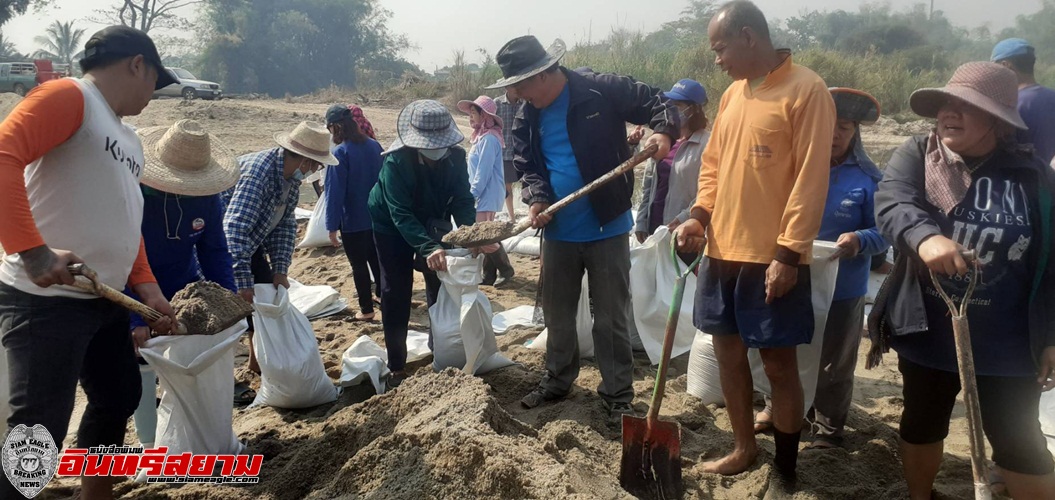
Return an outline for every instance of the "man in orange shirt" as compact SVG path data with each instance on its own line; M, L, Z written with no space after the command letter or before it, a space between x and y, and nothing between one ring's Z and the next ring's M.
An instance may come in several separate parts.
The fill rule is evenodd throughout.
M137 406L142 389L126 310L74 287L68 264L85 262L97 272L100 281L118 290L130 286L145 303L167 316L149 326L161 333L168 332L175 315L148 267L140 229L144 208L138 180L144 164L143 148L134 131L120 118L139 114L149 102L154 90L175 82L162 66L156 48L146 33L117 25L94 34L86 44L81 65L85 78L49 81L31 91L0 125L0 242L9 253L0 261L0 331L9 366L11 412L7 428L43 426L61 450L74 406L78 381L89 400L78 430L77 447L123 445L127 422ZM37 494L51 476L14 476L8 471L7 477L20 477L15 488L8 479L0 479L0 499L21 498ZM110 477L83 477L82 498L112 498ZM46 443L43 433L32 431L33 439ZM52 473L58 457L52 457Z
M675 231L680 250L700 251L699 237L707 235L706 258L701 265L694 314L695 327L712 335L723 391L734 433L735 447L730 455L703 465L706 472L732 475L744 471L755 461L758 451L752 428L752 378L746 349L758 347L773 390L776 475L770 489L784 492L793 487L804 401L796 360L796 345L810 343L814 329L809 272L812 244L819 231L828 185L828 170L835 117L834 103L823 80L809 69L793 64L790 52L773 48L764 14L750 1L740 0L723 5L709 26L709 40L718 65L736 80L723 95L711 138L703 154L697 200L689 220Z

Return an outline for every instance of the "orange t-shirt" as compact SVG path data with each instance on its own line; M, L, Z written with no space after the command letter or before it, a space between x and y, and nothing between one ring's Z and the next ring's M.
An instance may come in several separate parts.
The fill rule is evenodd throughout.
M786 60L768 75L755 90L744 80L734 82L723 95L710 140L703 152L696 207L711 213L706 254L711 258L740 262L768 264L772 262L780 245L802 255L802 265L811 262L812 243L819 231L827 194L832 140L836 117L834 102L823 80L811 70L794 64L789 53Z

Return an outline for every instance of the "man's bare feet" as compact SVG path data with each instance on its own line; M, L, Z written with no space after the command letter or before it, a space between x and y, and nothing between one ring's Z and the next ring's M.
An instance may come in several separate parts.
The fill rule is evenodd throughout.
M735 475L745 471L753 465L757 459L758 451L756 445L750 448L741 450L736 448L732 453L714 461L705 462L703 465L703 472L725 475Z

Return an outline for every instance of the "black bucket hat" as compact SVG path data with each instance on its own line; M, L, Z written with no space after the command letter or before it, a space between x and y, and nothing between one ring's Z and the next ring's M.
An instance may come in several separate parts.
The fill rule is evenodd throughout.
M510 41L501 48L495 59L503 74L503 78L485 88L490 89L506 88L536 75L547 69L559 61L566 53L566 45L561 39L556 39L548 50L544 49L536 37L528 35L516 38Z

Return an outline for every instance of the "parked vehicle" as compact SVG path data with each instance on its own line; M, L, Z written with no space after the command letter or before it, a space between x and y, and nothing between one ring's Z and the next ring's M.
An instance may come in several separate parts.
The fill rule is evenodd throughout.
M0 92L13 92L18 95L23 96L38 84L37 79L36 68L33 63L0 63Z
M188 71L181 68L166 68L179 83L168 86L156 91L154 97L182 97L185 99L201 98L210 100L222 98L222 91L217 83L200 80Z
M38 84L42 84L47 81L51 80L60 79L66 76L65 72L61 72L57 68L58 65L54 65L51 60L39 59L33 62L36 69L36 80Z

